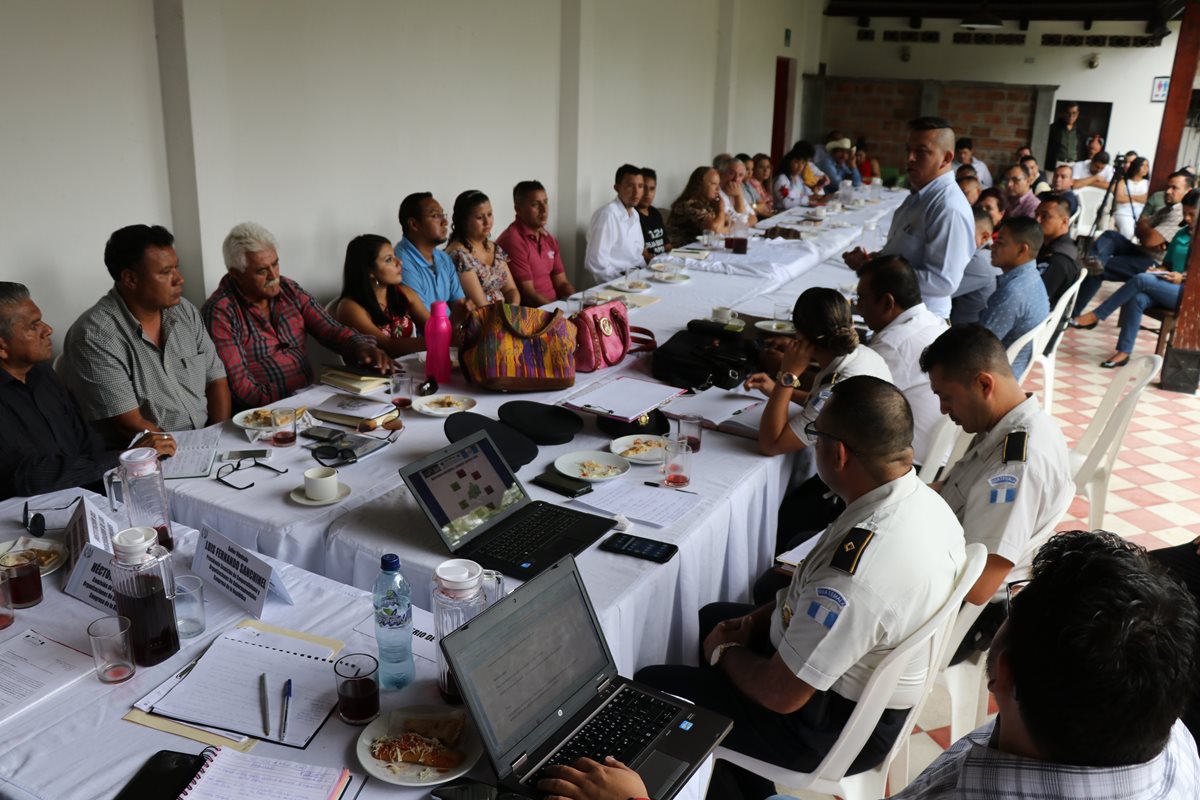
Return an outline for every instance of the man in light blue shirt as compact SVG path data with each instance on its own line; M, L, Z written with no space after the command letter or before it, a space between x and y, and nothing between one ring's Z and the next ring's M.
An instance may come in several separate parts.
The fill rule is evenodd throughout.
M887 241L879 255L902 255L916 270L923 301L928 309L944 319L949 318L951 311L951 298L959 286L967 264L975 253L975 227L971 208L955 181L953 169L955 134L945 120L935 117L920 117L909 123L906 173L912 193L895 212ZM847 265L856 270L871 257L861 247L842 255Z
M961 282L952 299L951 325L960 325L977 323L996 287L997 278L1002 273L992 265L991 245L994 226L990 215L981 209L974 208L976 252L966 266Z
M1045 321L1050 313L1049 299L1036 264L1036 257L1043 243L1043 235L1039 224L1034 220L1023 217L1015 217L1004 221L992 250L992 264L1002 270L995 290L978 321L998 337L1006 348L1022 336ZM1025 345L1012 364L1013 372L1020 380L1032 356L1032 345Z
M396 244L395 251L402 264L402 283L412 288L421 300L422 308L411 308L410 314L418 325L423 327L430 315L433 303L441 300L449 304L452 320L460 320L467 310L467 302L452 259L439 246L448 240L448 222L442 207L429 192L411 194L402 201L399 211L399 219L404 235Z

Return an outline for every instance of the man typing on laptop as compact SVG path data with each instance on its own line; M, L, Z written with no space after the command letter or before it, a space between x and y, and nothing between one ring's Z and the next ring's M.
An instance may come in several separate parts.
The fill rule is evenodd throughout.
M802 772L815 769L836 741L873 671L887 653L917 631L948 599L966 559L963 529L943 499L919 481L912 467L912 414L904 397L892 384L866 375L839 381L811 429L819 475L848 505L823 535L777 600L760 607L729 603L710 604L700 611L703 667L659 665L642 669L634 679L732 718L735 724L723 746ZM861 772L880 763L901 731L908 708L916 704L929 663L910 663L875 730L848 772ZM707 795L712 800L767 797L775 791L770 781L719 761Z

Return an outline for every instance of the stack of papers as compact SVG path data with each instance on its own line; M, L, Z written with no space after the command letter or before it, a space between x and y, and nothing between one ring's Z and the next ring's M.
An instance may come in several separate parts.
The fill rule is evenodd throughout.
M630 422L656 409L672 398L681 394L686 390L645 380L622 376L610 381L599 382L568 398L563 404L570 408Z
M610 515L621 514L627 518L658 528L670 526L693 509L701 499L698 494L681 492L668 488L646 486L639 480L615 480L593 485L593 491L572 501Z

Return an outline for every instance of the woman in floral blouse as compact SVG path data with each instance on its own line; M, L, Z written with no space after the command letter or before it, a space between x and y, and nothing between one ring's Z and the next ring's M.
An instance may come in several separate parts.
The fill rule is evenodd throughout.
M777 210L785 210L805 204L807 198L811 193L804 180L805 169L808 165L814 153L813 145L800 141L782 160L783 168L775 179L774 187L774 203Z
M706 232L726 233L727 221L723 204L720 199L720 178L717 169L703 166L695 169L678 199L672 204L667 225L668 238L673 247L681 247L694 242L698 236Z
M468 190L457 197L453 208L450 241L446 250L455 263L464 292L477 308L498 301L516 305L520 303L520 296L508 266L508 257L504 250L490 240L493 223L493 213L489 198L480 190Z

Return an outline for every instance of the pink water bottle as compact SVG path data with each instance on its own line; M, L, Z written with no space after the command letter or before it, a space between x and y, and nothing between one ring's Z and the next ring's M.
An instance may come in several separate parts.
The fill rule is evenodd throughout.
M452 327L449 317L449 308L445 301L437 301L432 304L430 320L425 325L426 354L426 377L431 378L441 384L449 382L451 374L451 365L449 353Z

